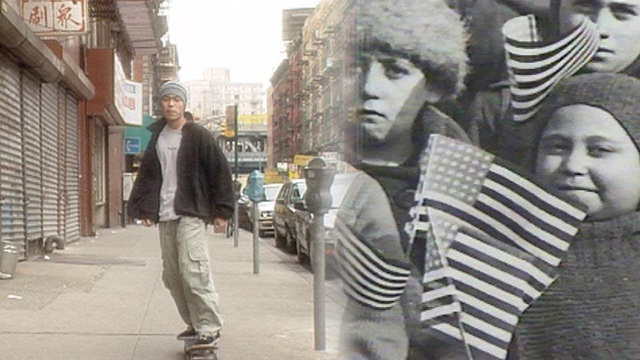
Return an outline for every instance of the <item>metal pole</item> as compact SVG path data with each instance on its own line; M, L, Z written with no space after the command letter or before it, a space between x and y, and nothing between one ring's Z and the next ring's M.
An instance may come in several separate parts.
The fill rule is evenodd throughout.
M239 215L237 199L234 194L235 203L234 206L234 246L236 249L239 245L239 229L238 225L239 221Z
M324 254L325 250L324 227L324 214L314 214L315 218L312 224L312 240L313 244L312 249L312 263L314 275L314 328L315 350L326 350L325 321L325 258Z
M259 235L258 237L259 231L259 203L254 201L253 212L253 270L254 274L259 274Z
M234 162L235 176L235 180L238 180L238 112L238 104L234 105Z
M238 181L238 112L238 106L236 103L234 106L234 180ZM234 208L234 247L238 248L239 244L239 217L237 199L234 194L235 203Z

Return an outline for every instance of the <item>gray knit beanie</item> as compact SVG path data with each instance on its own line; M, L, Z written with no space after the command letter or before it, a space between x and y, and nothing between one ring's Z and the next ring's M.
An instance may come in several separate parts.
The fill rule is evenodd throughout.
M640 150L640 80L621 74L599 73L589 73L591 74L578 75L562 81L553 91L544 104L541 112L537 117L543 120L541 125L543 130L553 112L563 107L580 104L596 107L608 112L621 124Z
M460 15L454 10L450 8L444 0L367 0L365 5L360 8L357 21L359 34L364 40L364 46L369 47L375 44L384 46L392 53L401 53L407 56L420 67L427 70L441 86L445 96L455 96L464 88L464 79L468 71L468 57L466 52L468 36L463 22Z
M168 95L175 95L179 97L184 103L186 109L187 101L187 92L183 85L177 82L168 82L163 84L159 91L159 98L161 99Z

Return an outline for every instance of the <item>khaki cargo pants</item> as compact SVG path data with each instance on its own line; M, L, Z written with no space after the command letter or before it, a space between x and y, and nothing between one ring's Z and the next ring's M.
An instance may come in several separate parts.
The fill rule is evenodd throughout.
M215 290L211 274L205 224L202 220L194 217L183 217L179 219L159 223L160 243L162 252L163 268L163 282L170 292L175 302L181 317L186 324L193 327L198 334L212 335L218 331L223 325L218 304L218 295Z

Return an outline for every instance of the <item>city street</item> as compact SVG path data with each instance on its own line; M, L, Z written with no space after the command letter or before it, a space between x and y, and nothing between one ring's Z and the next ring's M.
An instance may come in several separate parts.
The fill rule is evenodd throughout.
M183 359L182 342L176 340L175 335L184 329L171 298L162 283L160 254L156 229L133 225L125 229L103 230L96 238L85 238L51 254L48 258L19 263L15 279L0 282L0 347L2 360L145 359ZM233 248L233 238L228 239L209 230L211 235L209 243L215 284L220 296L225 323L218 353L219 359L332 359L336 357L339 319L344 308L345 299L336 280L327 281L327 351L315 351L313 332L313 277L309 269L298 265L295 256L276 248L272 238L260 240L260 274L253 275L251 233L241 230L239 248Z

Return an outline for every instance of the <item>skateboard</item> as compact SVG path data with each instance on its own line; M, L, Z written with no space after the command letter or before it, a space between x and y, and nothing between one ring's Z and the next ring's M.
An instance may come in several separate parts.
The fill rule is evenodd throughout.
M184 340L184 344L185 360L217 360L216 351L218 347L217 345L217 341L210 345L194 345L196 339L188 339Z

